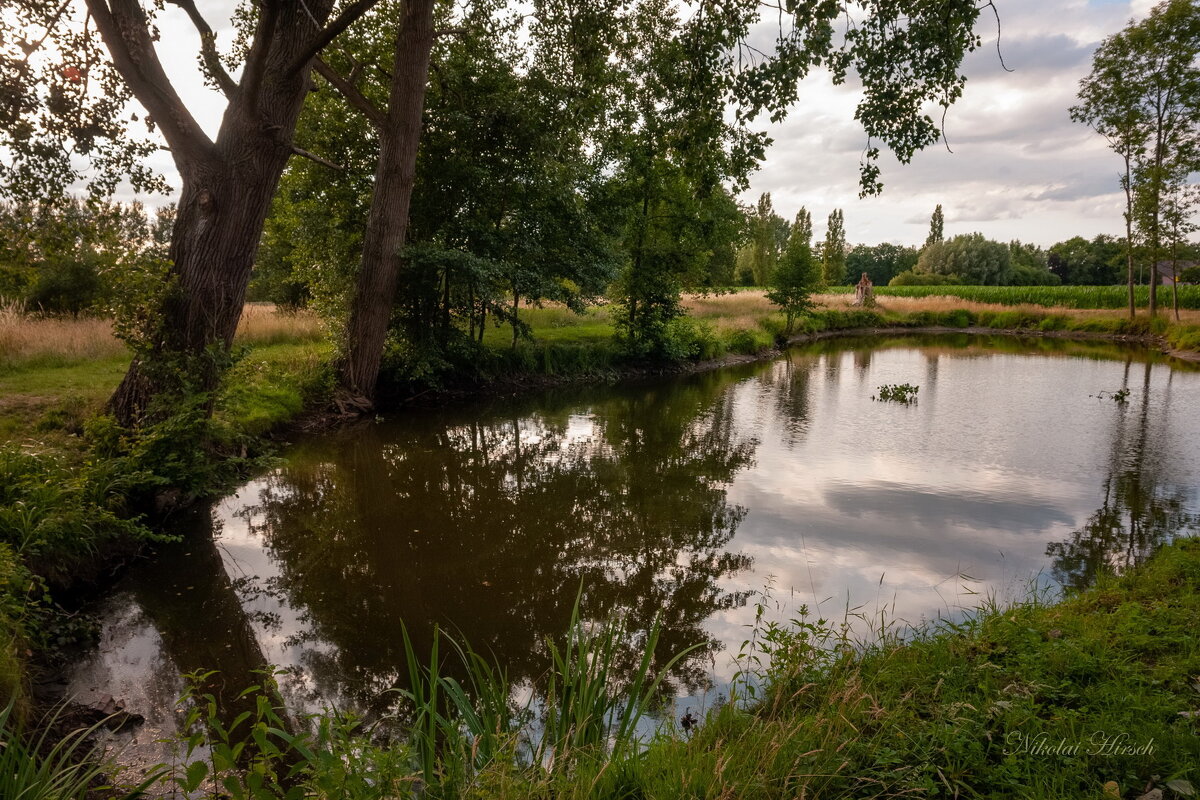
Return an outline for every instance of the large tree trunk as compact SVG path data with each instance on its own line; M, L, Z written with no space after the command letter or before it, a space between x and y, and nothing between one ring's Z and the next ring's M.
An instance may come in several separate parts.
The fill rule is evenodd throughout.
M176 391L212 392L220 378L221 356L229 350L242 312L246 289L263 225L287 156L268 144L246 140L229 161L223 159L185 176L170 248L172 284L163 302L157 335L148 352L135 359L109 404L120 423L133 426L142 420L157 395L172 399ZM154 416L170 413L170 407L152 411ZM240 170L230 164L244 164Z
M337 401L342 410L367 411L373 406L388 326L396 294L401 255L407 233L431 51L434 39L433 20L434 0L409 0L405 5L398 31L386 119L380 130L380 153L375 175L373 195L364 238L362 261L345 333L345 349L338 363L339 391Z
M255 253L270 203L293 147L294 129L309 86L309 65L316 52L369 5L355 3L329 28L321 28L330 15L334 0L310 0L305 4L264 2L239 84L222 72L217 81L229 100L217 138L210 140L175 91L157 58L151 25L137 0L87 0L87 5L121 75L148 111L168 142L183 183L170 247L171 285L148 332L152 341L135 359L109 404L120 423L130 426L142 422L158 397L165 401L153 416L171 414L168 405L183 393L212 391L217 385L223 355L228 351L238 324ZM193 3L175 0L199 26L204 25Z
M1125 159L1125 173L1122 181L1127 205L1125 214L1126 228L1126 237L1125 244L1127 268L1127 290L1128 310L1130 319L1134 319L1136 315L1134 268L1133 247L1133 212L1132 177L1130 157L1126 152Z

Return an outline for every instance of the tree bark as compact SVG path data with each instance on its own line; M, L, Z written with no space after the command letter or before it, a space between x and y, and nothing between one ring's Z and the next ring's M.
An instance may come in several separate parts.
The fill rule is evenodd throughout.
M119 72L165 136L183 182L170 248L171 281L146 349L137 355L109 404L118 421L129 427L141 423L157 397L174 397L181 392L212 392L221 375L221 355L228 351L239 321L255 253L270 203L290 154L296 122L309 87L308 70L317 44L329 36L330 30L321 28L331 11L333 0L309 0L304 8L297 4L265 1L239 86L225 86L231 96L216 140L209 140L171 85L155 53L150 24L137 0L87 0L88 8ZM170 414L171 408L156 409L155 416Z
M1132 229L1133 223L1133 212L1132 177L1130 155L1126 151L1125 158L1125 174L1123 178L1123 185L1127 204L1125 216L1127 234L1125 244L1127 267L1128 310L1130 319L1134 319L1136 315L1134 269Z
M386 120L380 131L380 153L375 175L373 195L364 238L362 260L345 332L345 349L338 363L339 392L337 402L342 410L367 411L373 407L388 325L397 290L401 251L406 239L432 45L434 40L433 20L434 0L407 0L399 23Z

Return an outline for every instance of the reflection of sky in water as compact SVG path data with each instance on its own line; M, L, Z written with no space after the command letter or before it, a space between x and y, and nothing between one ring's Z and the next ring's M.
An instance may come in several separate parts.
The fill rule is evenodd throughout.
M804 603L823 617L840 620L848 610L913 623L976 605L981 595L1019 596L1037 576L1049 580L1048 544L1070 540L1113 492L1114 474L1134 471L1143 489L1176 498L1185 513L1198 513L1200 417L1193 409L1200 373L1172 370L1163 364L1007 354L939 347L803 353L739 373L686 379L701 389L680 430L702 442L752 443L752 455L718 491L719 508L746 509L724 551L748 556L751 562L710 574L712 605L700 610L701 628L725 649L708 668L720 686L733 674L730 653L736 653L754 617L754 602L719 602L772 585L771 617L787 620ZM323 702L351 703L345 676L329 677L341 662L346 628L377 625L353 640L396 642L400 633L375 606L403 602L403 580L350 563L342 574L363 575L361 587L330 584L301 600L289 580L315 573L349 550L305 551L281 574L279 538L327 535L332 546L369 524L396 541L374 552L388 554L422 532L401 533L413 509L398 505L395 518L374 519L361 505L337 535L315 529L338 484L339 458L356 477L353 458L318 449L293 458L334 483L316 492L302 523L266 516L264 510L297 500L302 491L276 473L252 482L215 507L218 562L224 569L193 610L187 607L189 586L159 597L179 597L182 618L194 620L193 638L218 638L249 630L256 643L231 672L259 659L290 671L282 680L283 695L294 708L315 709ZM559 409L483 412L474 421L489 433L475 462L499 462L500 496L527 491L593 463L617 482L596 487L625 499L646 488L634 462L653 433L654 420L636 417L641 397L677 391L669 384L582 394ZM172 638L164 653L163 638L137 604L146 602L144 590L120 591L107 600L104 640L96 653L76 668L73 690L108 692L128 700L131 711L164 709L181 688L179 661L221 659L220 648L197 653ZM466 560L444 571L452 585L422 586L421 591L444 591L468 617L462 595L479 594L479 609L495 614L490 566ZM686 583L700 556L685 545L660 568L656 581ZM920 401L910 406L871 400L879 384L918 383ZM417 462L430 454L399 440L379 446L385 466ZM606 551L587 551L589 531L571 537L560 557L584 569ZM453 420L439 431L441 446L467 450L480 432ZM596 564L619 584L637 565L637 546L625 552L614 539L618 560ZM362 686L389 685L402 664L347 659L370 674ZM323 601L325 591L361 600L363 608L343 610L349 621L331 619ZM399 503L408 486L371 485L359 503ZM691 454L667 449L655 469L688 472ZM518 563L515 583L540 577L548 565ZM558 635L558 616L530 619L540 635ZM1126 386L1132 390L1127 406L1094 396ZM537 471L503 466L540 458ZM472 535L470 530L446 530L443 539ZM466 488L463 498L482 496L482 486ZM695 480L705 489L705 468L697 465ZM569 501L574 504L582 515L589 497ZM654 536L633 526L624 535ZM633 517L646 511L630 499ZM448 620L470 630L471 619ZM447 557L464 558L462 544ZM648 414L664 414L647 400ZM220 601L233 591L233 607Z
M1145 364L1132 365L1130 403L1124 407L1098 394L1122 387L1124 364L1108 361L997 355L961 359L953 353L904 349L869 354L843 353L829 356L823 367L809 370L777 360L769 372L736 387L739 424L759 437L756 465L736 477L729 499L750 509L734 540L754 561L754 569L732 577L729 588L761 589L770 574L781 607L774 614L785 619L802 603L828 618L841 619L847 608L887 606L893 618L913 623L978 605L979 595L1020 596L1047 569L1046 544L1069 537L1097 507L1112 460L1113 438L1122 418L1139 414ZM1197 376L1156 365L1150 369L1148 443L1154 461L1169 464L1163 491L1183 491L1194 512L1200 467L1196 443L1200 416L1182 411L1198 388ZM744 640L748 608L718 614L709 629L728 644ZM918 402L911 407L869 399L880 384L918 383ZM802 425L778 411L781 388L789 385L804 396L793 405L805 409Z

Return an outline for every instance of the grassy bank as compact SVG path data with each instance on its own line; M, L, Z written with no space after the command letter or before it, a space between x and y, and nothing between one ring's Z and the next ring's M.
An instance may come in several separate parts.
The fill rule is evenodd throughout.
M1014 332L1159 340L1174 350L1200 352L1200 311L1184 311L1178 324L1163 314L1153 320L1144 314L1132 320L1120 311L1090 308L1067 308L1015 302L979 302L940 294L920 297L881 297L876 308L867 310L851 306L852 297L842 292L818 296L819 310L799 320L790 336L784 329L784 318L759 290L749 289L730 294L686 297L687 318L673 322L672 334L685 361L715 361L729 355L755 355L803 336L862 328L908 329L921 327L982 328ZM616 374L629 367L614 344L615 326L610 307L592 308L582 317L562 308L526 308L521 317L533 328L533 341L520 341L513 347L509 330L490 328L484 339L491 357L478 362L481 380L526 375L569 375ZM955 287L1009 290L1010 299L1027 287Z
M775 660L763 676L767 687L762 700L748 709L727 706L713 713L691 738L670 734L654 742L643 756L572 776L482 788L477 796L659 798L895 797L899 796L1061 798L1136 797L1156 787L1181 798L1200 782L1200 637L1195 636L1194 620L1200 611L1200 541L1186 540L1164 549L1147 565L1052 606L1032 600L1012 607L987 606L965 621L929 625L908 642L889 635L864 647L845 648L836 631L812 622L776 630L770 638Z

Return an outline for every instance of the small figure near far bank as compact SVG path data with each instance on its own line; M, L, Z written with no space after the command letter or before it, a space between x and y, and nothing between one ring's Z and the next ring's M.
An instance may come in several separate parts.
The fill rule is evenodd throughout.
M860 280L855 287L855 300L853 306L874 307L876 302L873 291L873 284L866 272L863 272Z

